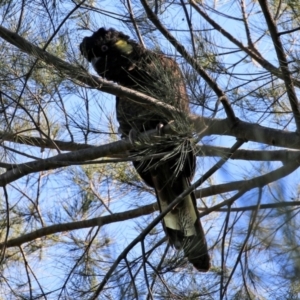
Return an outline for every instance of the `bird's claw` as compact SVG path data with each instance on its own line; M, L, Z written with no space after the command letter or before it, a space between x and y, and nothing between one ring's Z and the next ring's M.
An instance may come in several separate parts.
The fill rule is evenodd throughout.
M132 128L129 132L128 138L129 140L132 145L135 144L136 140L137 142L138 137L138 133L136 129Z
M165 125L163 123L159 122L156 127L157 132L159 136L162 136L163 134L163 129Z
M165 123L159 122L156 127L157 132L159 136L161 136L167 133L170 133L174 131L176 134L176 131L174 129L174 124L175 124L174 120L172 120L167 123Z

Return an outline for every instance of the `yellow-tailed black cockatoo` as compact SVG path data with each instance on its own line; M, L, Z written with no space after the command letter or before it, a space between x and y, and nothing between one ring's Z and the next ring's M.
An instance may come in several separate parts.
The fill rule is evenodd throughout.
M88 61L92 63L95 70L101 76L128 88L141 92L173 106L183 114L189 115L189 102L183 77L178 65L174 60L161 53L147 50L124 34L113 29L101 28L90 37L85 37L80 45L81 52ZM185 199L163 218L163 225L170 244L177 249L183 249L186 257L199 271L207 271L210 266L210 258L208 254L207 245L203 229L199 219L199 215L196 205L195 193L190 193ZM185 154L177 152L166 159L155 159L133 163L140 176L147 184L155 189L159 206L162 211L169 204L189 186L195 171L195 156L190 147ZM141 103L125 97L116 97L116 104L117 118L122 136L128 136L133 132L142 132L156 128L173 120L180 123L175 115L163 113L160 108L150 104ZM167 144L167 151L172 151L172 144Z

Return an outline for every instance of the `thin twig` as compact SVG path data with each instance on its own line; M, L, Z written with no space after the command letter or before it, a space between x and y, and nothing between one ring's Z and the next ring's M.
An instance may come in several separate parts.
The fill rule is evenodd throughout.
M10 212L9 200L7 191L6 186L3 186L4 195L6 208L6 232L4 241L0 250L1 250L0 255L1 253L0 260L0 265L2 265L2 263L5 257L5 254L7 246L6 244L7 244L10 228L10 215L9 210Z
M144 274L145 281L148 292L149 296L150 294L150 299L153 299L152 291L151 291L148 278L147 273L147 267L146 269L147 262L146 264L147 260L146 257L145 248L144 239L141 240L142 257L143 261L142 263Z
M297 130L300 135L300 113L298 101L291 74L288 67L288 63L284 49L278 31L277 27L269 9L267 0L259 0L260 5L263 13L273 42L275 51L277 55L278 61L282 74L283 79L285 83L286 90L289 100L294 116Z
M159 274L159 270L160 272L163 263L165 259L167 254L170 247L170 245L168 242L167 244L164 251L163 255L162 255L160 260L156 268L154 268L155 272L155 276L153 276L153 279L150 288L151 292L153 288L157 277L159 277L160 278L162 283L165 284L160 275ZM147 299L148 300L150 296L148 292ZM168 289L168 287L166 284L166 288Z
M138 291L136 286L134 276L133 278L132 270L129 264L127 257L124 258L127 268L128 272L129 272L129 276L130 276L133 288L134 294L135 299L138 299Z
M258 213L262 195L262 188L260 188L259 191L257 204L257 208L253 213L248 229L248 231L242 246L239 252L238 256L229 276L223 291L221 299L224 297L229 284L238 265L240 261L245 247L250 237L252 231L255 225L255 223L256 217Z
M60 289L60 292L57 299L60 299L62 296L63 290L66 288L67 284L71 277L73 273L79 265L80 263L83 259L85 255L87 255L88 252L94 240L98 234L100 230L101 226L96 227L96 231L87 245L84 250L80 257L77 260L74 265L68 273L68 274L63 284ZM93 230L95 228L92 228L89 232L88 234L90 234Z
M254 51L248 47L246 47L238 40L221 26L217 23L204 12L199 6L196 1L192 0L189 0L189 2L198 13L216 30L219 32L240 49L247 53L250 57L256 61L264 68L276 76L283 79L283 75L279 68L278 68L273 65L268 61L259 53L256 51ZM293 78L293 83L298 87L300 87L300 81L295 78Z
M196 51L195 40L193 32L193 25L192 23L186 7L185 1L184 0L180 0L182 8L183 8L186 19L189 29L191 40L191 42L193 50L193 54L196 59L197 52L196 54Z
M251 38L250 30L248 24L248 18L246 12L246 7L245 0L241 0L241 9L243 17L243 21L247 38L248 44L249 47L253 49L254 49L254 45Z
M229 219L231 211L231 205L229 205L228 208L226 215L225 221L225 225L223 231L222 241L221 246L221 266L220 291L220 299L222 299L223 287L224 279L225 261L225 244L227 232L228 225L229 223Z
M128 10L128 11L130 15L131 22L132 22L134 27L140 43L145 50L146 48L146 47L144 43L143 39L137 24L136 19L134 15L133 9L131 4L131 0L127 0Z
M197 61L197 60L192 57L181 43L180 44L177 40L167 29L160 21L156 15L152 11L147 1L148 0L141 0L141 2L149 19L156 27L167 39L175 48L186 60L198 73L207 83L216 94L218 98L218 101L222 103L228 118L231 123L231 126L235 125L236 119L234 112L230 105L230 103L226 96L224 92L214 79L213 79Z
M27 278L29 291L30 299L33 299L32 290L32 284L31 279L29 273L28 262L25 256L25 254L21 246L20 245L19 249L22 256L24 262L25 270Z
M177 197L147 226L140 235L135 238L123 251L118 257L104 277L102 281L92 297L89 300L93 300L97 298L110 278L122 259L124 259L132 248L138 243L144 240L145 237L166 215L168 213L181 202L182 202L184 198L192 192L195 188L199 186L205 181L226 162L230 157L234 151L245 142L238 140L232 147L224 156L221 160L220 160L193 184Z

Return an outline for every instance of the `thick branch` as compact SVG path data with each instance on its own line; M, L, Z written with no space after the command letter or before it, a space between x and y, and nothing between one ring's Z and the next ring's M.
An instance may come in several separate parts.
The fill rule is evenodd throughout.
M23 244L48 235L55 234L60 232L80 229L93 227L94 226L101 226L117 222L124 221L141 216L149 214L157 210L157 206L153 204L127 211L119 213L115 213L111 215L81 221L58 224L39 229L33 232L26 234L14 239L9 240L6 244L0 242L0 250L4 245L6 248L19 246Z
M153 203L136 209L135 209L120 213L116 213L112 215L82 221L60 224L51 226L37 230L28 234L23 235L18 238L9 240L5 245L7 247L14 247L47 235L58 233L64 231L74 230L96 226L101 226L116 222L123 221L152 213L158 209L157 203ZM279 168L264 175L259 176L249 180L233 182L228 184L219 185L201 189L195 192L197 197L205 197L235 190L246 191L258 187L262 187L270 183L288 175L298 168L299 164L299 160L297 161L293 161ZM217 205L212 208L207 209L200 215L205 215L209 212L219 210L220 212L223 206L228 205L228 200ZM193 190L197 184L193 184L190 188L177 198L178 202L185 195ZM267 204L261 207L264 209L278 207L279 203L275 204ZM282 206L297 205L297 203L290 202L289 204L283 203ZM251 207L243 207L241 208L235 208L243 210L252 209ZM4 246L3 242L0 247Z
M94 145L63 141L59 140L54 140L50 141L46 139L38 137L30 137L25 135L9 134L0 131L1 140L13 142L18 144L22 144L34 146L42 148L54 149L58 148L62 151L74 151L91 148L97 147ZM292 150L275 150L271 151L265 150L245 150L241 149L236 151L232 156L231 159L247 160L262 161L283 161L296 160L300 155L298 151ZM221 157L228 148L208 145L202 145L198 147L198 156L214 156ZM117 157L121 158L127 156L123 153L119 153L114 155L109 155L109 157ZM9 168L13 167L7 163L6 164ZM280 133L284 134L287 132L282 132Z
M140 102L149 103L158 106L167 113L171 111L179 112L172 106L140 93L121 86L118 86L99 77L91 75L81 68L72 66L72 65L44 51L30 43L18 35L0 26L0 36L9 42L18 47L23 51L39 58L48 64L55 67L58 71L71 78L89 86L117 96L124 96ZM209 126L206 135L215 134L228 135L253 141L276 146L287 147L295 149L300 149L300 138L295 133L282 131L240 121L237 125L232 128L232 123L225 120L213 120L194 115L189 117L197 132L201 132L204 127L204 123Z
M133 147L138 148L135 146L128 140L119 141L97 147L94 147L71 152L54 156L50 158L38 160L16 165L10 170L1 175L0 176L0 186L4 186L9 183L31 173L39 172L40 171L58 168L65 166L67 166L88 160L92 160L96 159L100 157L110 156L114 154L120 153L124 153L128 150L132 149ZM157 134L155 129L153 130L141 135L142 137L146 137L150 134Z
M201 132L205 126L209 127L204 131L203 136L214 135L226 135L250 141L267 144L268 145L294 149L300 149L300 138L298 134L294 132L292 132L270 128L246 122L240 121L232 128L231 123L224 119L213 119L202 117L195 115L190 115L189 120L193 125L196 132ZM18 135L2 133L0 131L0 134L3 140L10 141L22 144L31 145L39 147L45 147L53 149L53 141L49 141L36 137L29 137L22 135ZM54 143L62 150L68 151L84 149L93 147L94 146L54 140ZM111 155L107 154L104 156L110 156L118 153L114 151ZM121 147L119 153L123 151ZM102 157L101 155L95 158Z
M251 189L258 187L262 187L268 184L268 183L276 181L290 174L294 171L299 167L300 162L299 160L297 161L292 161L281 167L264 175L254 178L245 182L245 184L238 189L238 193L229 199L224 201L205 210L204 212L200 213L200 217L207 215L214 211L218 210L225 206L232 205L233 202L244 194ZM237 189L236 187L235 190Z
M134 149L137 150L145 147L146 144L148 148L156 142L161 143L165 136L157 136L157 131L155 128L154 130L150 130L144 133L139 134L137 138L138 142L134 144L127 139L114 142L96 147L87 147L77 151L61 154L45 159L41 159L23 163L21 164L12 164L8 171L0 175L0 186L4 186L9 183L31 173L73 165L80 163L89 161L90 162L101 157L110 157L120 153L124 154L126 151ZM165 125L163 132L167 134L175 134L171 125Z
M210 135L225 135L232 136L246 140L275 146L288 148L295 149L300 149L300 137L297 133L270 128L251 123L246 122L239 120L233 128L231 125L231 123L226 120L204 118L193 115L190 117L190 121L194 124L194 126L197 132L201 130L201 122L205 124L208 127L204 134L205 136ZM199 121L199 129L197 125Z
M113 95L127 97L140 103L151 104L158 106L163 112L167 114L171 111L179 112L174 107L144 94L115 84L100 77L92 75L86 72L82 67L74 66L47 52L29 42L17 34L8 30L0 25L0 37L17 47L24 52L39 59L44 62L50 67L51 66L55 68L58 72L62 74L62 77L70 78L76 81L78 84L81 83L88 86Z
M51 140L43 138L37 137L28 136L20 134L16 134L3 132L0 131L0 136L1 140L26 145L40 147L40 148L55 149L59 148L62 151L72 151L90 148L95 146L93 146L88 144L77 143L73 142L69 142L58 140Z
M129 150L142 148L144 144L134 145L128 140L119 141L104 145L80 150L69 153L56 155L50 158L25 163L13 166L13 168L0 176L0 186L3 186L11 182L31 173L68 166L79 162L90 161L102 157L112 156L116 154L125 153ZM235 136L243 140L249 140L279 146L300 149L300 137L295 133L281 131L264 127L254 124L244 122L240 122L232 129L228 120L213 120L207 119L210 124L204 135L218 134L222 134ZM155 143L156 130L151 130L140 135L141 139L151 139L151 142ZM198 118L203 122L202 118L195 116L194 115L195 126L196 128Z
M195 191L196 198L205 197L238 190L241 191L243 190L248 191L254 188L262 187L270 183L278 180L288 175L294 171L299 167L300 161L300 156L297 160L293 160L289 162L285 165L275 170L268 173L248 180L244 180L232 182L224 184L216 185L206 188Z

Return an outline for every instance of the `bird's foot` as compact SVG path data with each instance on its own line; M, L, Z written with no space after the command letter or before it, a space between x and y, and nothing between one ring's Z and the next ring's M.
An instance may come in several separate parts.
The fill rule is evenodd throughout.
M136 129L132 128L129 132L128 138L131 144L134 145L135 143L138 139L138 131Z
M165 123L159 122L156 127L157 132L159 136L161 136L172 131L173 128L175 123L174 120L172 120L167 123Z
M157 134L160 136L164 135L163 134L163 128L166 126L161 122L159 122L156 127Z

